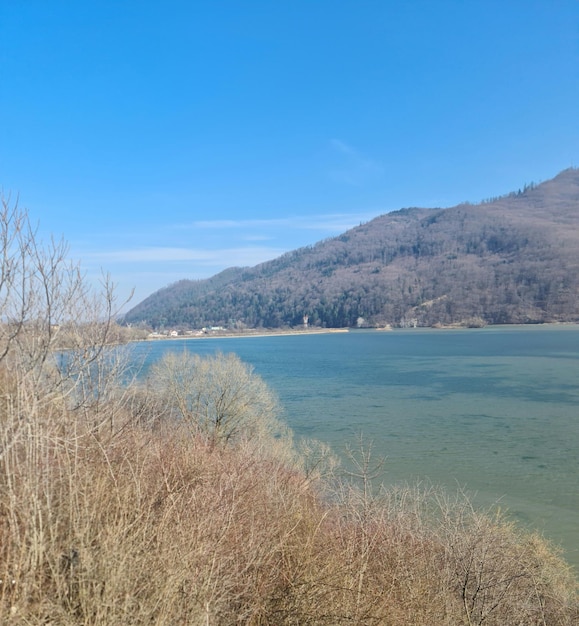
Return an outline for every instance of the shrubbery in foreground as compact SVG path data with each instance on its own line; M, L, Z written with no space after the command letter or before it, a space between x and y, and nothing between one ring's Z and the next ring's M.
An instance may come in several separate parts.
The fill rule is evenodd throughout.
M21 624L346 624L574 624L579 616L575 583L568 569L541 537L522 533L504 519L474 512L465 500L448 501L440 492L402 489L371 496L348 484L329 495L318 477L258 452L252 443L218 446L178 425L152 430L132 425L107 438L76 426L68 437L57 432L65 415L57 411L40 421L31 420L26 437L3 456L0 492L0 623Z

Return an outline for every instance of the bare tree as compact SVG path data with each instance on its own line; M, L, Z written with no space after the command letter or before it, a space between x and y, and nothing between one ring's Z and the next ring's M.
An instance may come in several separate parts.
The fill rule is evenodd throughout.
M116 309L114 286L107 275L103 276L100 290L95 290L88 285L79 264L68 259L69 248L64 241L52 238L46 243L41 240L26 211L8 197L0 196L0 367L5 384L2 391L5 407L11 407L4 415L3 447L10 444L22 431L25 421L30 419L38 407L55 401L66 402L69 408L84 409L88 406L103 405L104 398L116 391L119 374L123 366L119 358L120 352L110 347ZM98 412L91 411L93 426L101 420ZM14 381L11 389L8 379ZM105 420L110 423L110 414Z
M152 366L149 377L149 385L161 397L168 414L182 420L196 431L208 437L211 442L231 442L281 434L286 429L278 419L279 407L275 396L262 379L255 373L250 365L244 363L234 354L219 354L203 358L185 351L179 354L168 351L161 360Z

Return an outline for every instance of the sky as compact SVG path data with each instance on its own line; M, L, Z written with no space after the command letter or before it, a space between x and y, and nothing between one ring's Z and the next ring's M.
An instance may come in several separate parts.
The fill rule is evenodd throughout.
M579 165L579 0L85 0L0 0L0 191L27 210L41 238L62 237L68 242L70 257L80 262L88 282L96 284L104 271L115 281L120 307L133 291L128 309L158 289L178 280L207 278L230 266L251 266L340 233L384 213L406 207L449 207L464 201L476 202L554 177L560 170Z

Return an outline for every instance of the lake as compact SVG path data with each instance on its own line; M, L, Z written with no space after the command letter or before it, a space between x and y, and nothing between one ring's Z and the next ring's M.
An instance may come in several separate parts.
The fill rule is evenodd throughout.
M233 352L251 365L279 396L286 419L297 435L314 437L330 443L339 455L347 443L355 446L361 433L367 442L372 441L375 458L385 457L384 482L428 480L451 490L465 488L481 506L499 502L520 524L538 529L564 548L567 560L579 568L579 326L545 326L489 327L483 329L364 331L330 334L171 340L135 344L135 350L149 364L168 350L187 350L200 354Z

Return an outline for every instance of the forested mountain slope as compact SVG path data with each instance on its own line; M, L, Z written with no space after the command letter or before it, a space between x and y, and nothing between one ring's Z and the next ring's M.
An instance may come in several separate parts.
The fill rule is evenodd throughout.
M415 323L424 325L459 323L477 317L491 324L579 321L579 169L567 169L550 181L475 205L463 204L447 209L406 209L382 215L341 235L292 252L252 268L232 268L204 281L180 281L153 294L126 314L125 322L143 322L151 326L190 327L239 324L255 327L298 326L308 314L309 324L327 327L355 326L361 317L369 325Z

